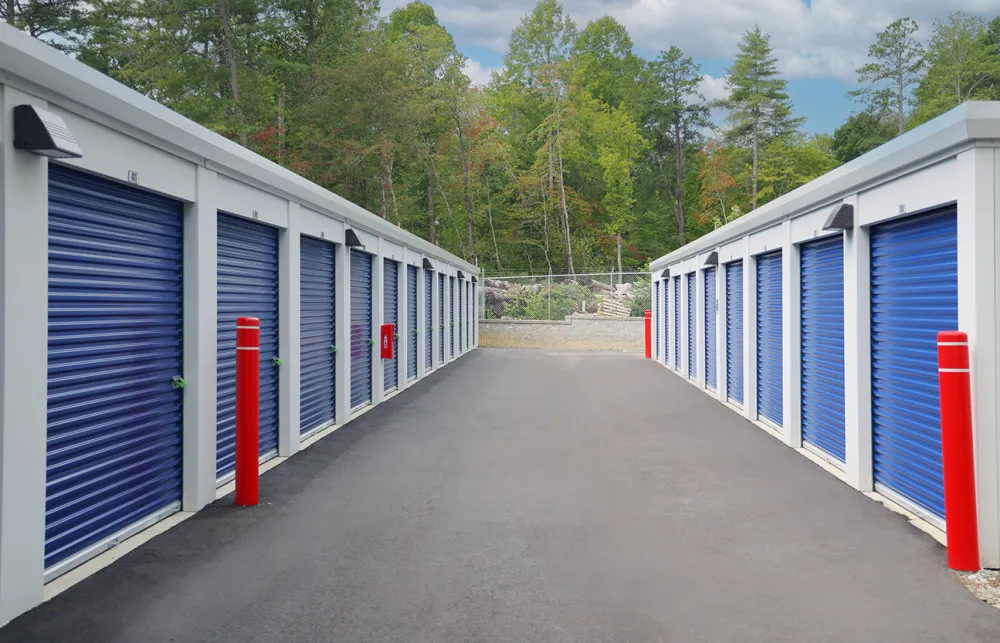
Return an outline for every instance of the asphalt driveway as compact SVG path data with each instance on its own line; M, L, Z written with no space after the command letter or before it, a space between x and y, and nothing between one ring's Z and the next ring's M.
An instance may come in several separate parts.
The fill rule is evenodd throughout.
M946 569L944 551L935 541L652 362L625 354L479 350L363 416L263 476L261 507L241 510L222 500L1 630L0 642L197 643L689 642L1000 642L1000 612L974 599Z

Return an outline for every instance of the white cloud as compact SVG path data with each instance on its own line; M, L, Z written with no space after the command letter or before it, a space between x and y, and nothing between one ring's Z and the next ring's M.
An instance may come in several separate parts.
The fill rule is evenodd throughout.
M473 85L480 86L485 86L490 82L492 73L497 70L493 68L487 68L477 61L470 59L466 59L463 65L462 71L471 81Z
M729 91L726 85L726 77L715 78L707 74L703 74L701 78L699 89L707 101L713 102L725 99L729 97Z
M658 50L675 45L697 59L731 59L744 31L756 24L772 35L772 43L783 73L790 78L815 77L854 81L856 68L864 64L868 47L879 30L898 17L908 16L920 22L922 36L927 37L934 19L944 19L950 11L962 10L991 18L999 12L997 0L814 0L807 6L803 0L564 0L564 8L581 27L596 17L611 15L627 27L637 47ZM510 32L533 7L536 0L509 0L503 4L489 0L430 0L440 20L455 35L458 42L493 49L503 54ZM401 0L388 0L386 10L405 2Z

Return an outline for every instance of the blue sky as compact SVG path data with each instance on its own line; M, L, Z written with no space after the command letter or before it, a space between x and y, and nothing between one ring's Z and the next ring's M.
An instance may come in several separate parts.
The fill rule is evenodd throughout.
M650 59L659 51L675 44L701 64L704 75L703 92L710 98L724 97L724 76L743 32L758 23L770 38L797 115L807 118L803 129L812 133L832 133L858 106L845 94L855 87L855 70L867 61L867 49L881 29L899 17L910 16L922 26L918 36L928 38L935 20L946 19L949 12L960 10L990 18L1000 15L1000 0L563 0L564 9L580 27L597 17L609 14L627 27L634 42L636 54ZM474 82L488 81L490 71L501 67L510 32L538 0L506 0L503 4L490 0L427 0L434 7L439 19L453 35L461 52L470 59L465 69ZM389 11L405 0L383 0L383 11Z

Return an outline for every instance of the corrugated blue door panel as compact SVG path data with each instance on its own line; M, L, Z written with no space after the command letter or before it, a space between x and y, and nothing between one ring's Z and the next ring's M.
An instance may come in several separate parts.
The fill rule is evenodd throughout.
M304 433L333 421L335 416L335 245L303 235L300 248L300 430Z
M474 284L471 282L467 282L466 287L466 317L467 321L466 326L466 347L471 349L472 343L472 331L474 320L473 310L474 292Z
M407 303L408 319L408 337L407 376L409 380L417 377L418 337L419 333L418 324L418 305L417 301L418 291L418 269L414 266L407 266L407 285L408 299Z
M670 312L669 285L670 283L669 278L662 281L662 300L661 309L663 316L663 326L664 330L663 347L663 359L665 364L670 364Z
M660 340L659 323L662 318L660 310L660 282L656 282L654 285L654 304L657 315L654 325L655 327L654 335L655 339L655 347L654 358L659 358L660 352Z
M383 323L395 325L397 339L399 322L398 315L398 275L399 263L389 259L383 259ZM387 392L398 388L398 343L397 349L394 353L394 359L382 359L384 391Z
M445 312L445 286L446 278L443 274L438 277L439 289L439 307L440 335L439 350L440 354L439 359L442 364L445 359L447 341L446 330L448 322Z
M171 506L181 499L182 435L182 393L171 386L172 377L182 375L182 206L178 202L49 164L48 319L48 374L46 450L45 564L46 569L114 535L130 525Z
M758 417L768 420L778 426L783 426L783 402L782 287L782 256L780 250L757 256L757 369L757 395Z
M845 462L845 381L844 358L844 256L842 235L827 238L801 245L801 416L803 441L840 461Z
M372 398L372 346L373 342L372 331L373 316L372 309L372 280L373 276L372 255L352 249L351 256L351 409L355 410L369 404Z
M744 377L743 350L744 343L743 320L744 309L743 304L743 261L738 261L726 264L726 295L727 299L726 316L726 351L727 369L726 373L727 393L727 399L741 405L744 403L743 388Z
M433 292L434 272L425 269L425 295L426 299L425 306L425 313L426 317L425 322L426 362L426 369L429 370L433 368Z
M695 307L696 277L695 273L690 273L686 276L687 294L687 298L686 302L687 310L687 324L686 328L687 336L687 372L689 378L695 378L697 373L697 358L695 350L695 342L696 332L695 323L696 311Z
M957 222L954 208L943 211L901 219L873 227L871 239L872 388L873 400L873 453L875 481L936 516L944 516L936 336L939 331L958 328L957 243Z
M679 369L680 365L680 329L681 331L680 318L681 309L680 304L680 276L673 277L673 305L674 349L673 356L675 369Z
M714 390L717 386L716 337L717 320L716 313L717 305L716 288L716 268L705 269L704 277L705 281L705 300L704 304L705 324L705 362L706 386Z
M455 294L455 277L449 277L449 300L450 304L449 309L449 357L455 357L455 311L456 307Z
M245 218L219 213L218 222L217 377L217 476L222 476L234 470L235 452L235 402L236 320L243 315L260 319L260 376L259 451L261 455L276 451L278 442L278 402L279 370L272 360L279 357L278 250L278 229Z
M464 317L463 313L464 287L463 288L464 280L459 279L457 283L458 289L458 349L460 354L463 349L463 334L464 336L463 327Z

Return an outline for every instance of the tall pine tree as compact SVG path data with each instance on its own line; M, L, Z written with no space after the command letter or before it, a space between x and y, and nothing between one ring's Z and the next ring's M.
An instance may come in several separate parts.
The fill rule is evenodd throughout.
M731 142L751 148L752 157L751 180L751 195L752 209L757 207L759 162L761 149L774 139L794 132L804 120L800 118L793 118L791 102L786 90L786 81L778 77L777 62L770 44L770 35L762 32L758 25L744 33L734 63L727 73L726 84L731 93L725 104L729 112L730 128L726 135Z

